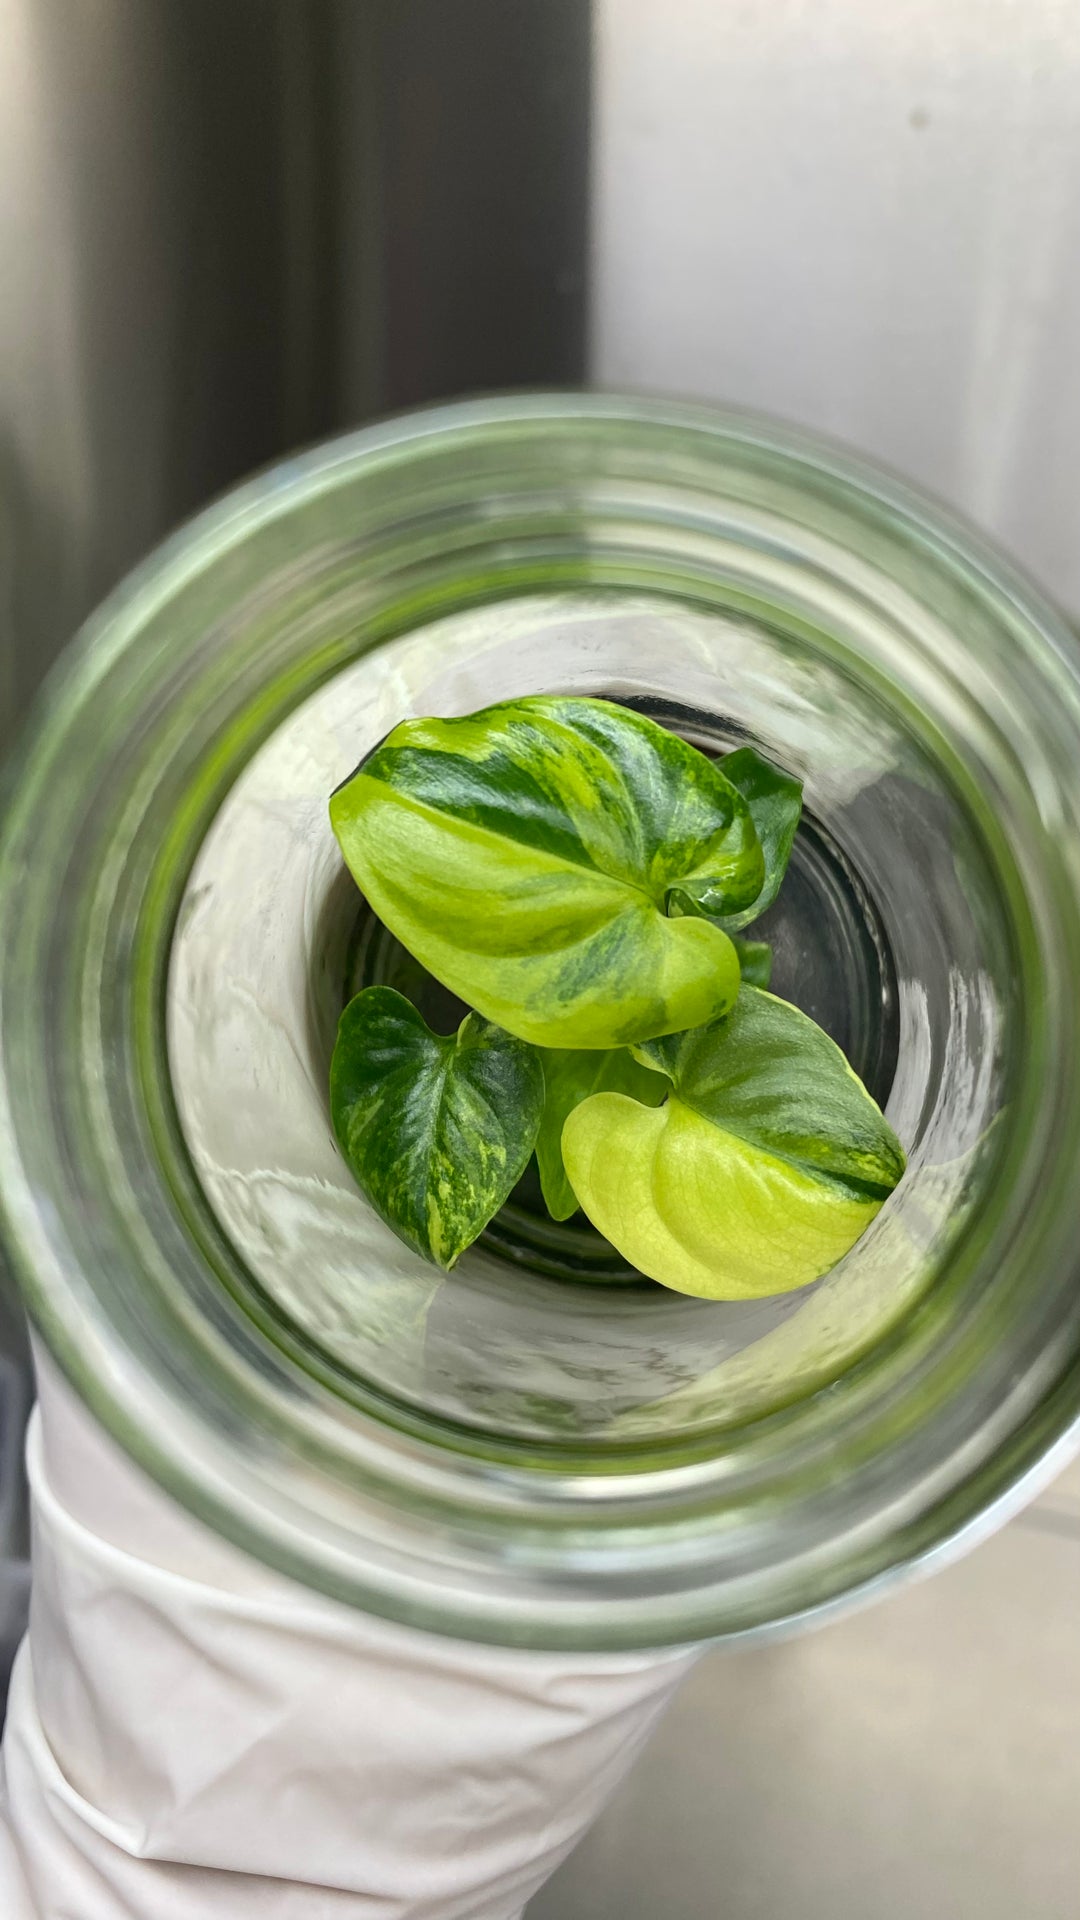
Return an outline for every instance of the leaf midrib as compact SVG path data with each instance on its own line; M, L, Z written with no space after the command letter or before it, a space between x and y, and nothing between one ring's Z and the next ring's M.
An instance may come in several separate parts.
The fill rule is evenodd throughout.
M470 834L480 836L495 848L505 841L525 848L536 858L549 862L552 867L572 872L581 872L646 901L663 916L663 899L673 882L653 891L643 884L612 873L585 860L573 861L563 854L554 852L509 833L503 834L454 812L394 789L389 783L372 779L371 784L430 820L458 822Z

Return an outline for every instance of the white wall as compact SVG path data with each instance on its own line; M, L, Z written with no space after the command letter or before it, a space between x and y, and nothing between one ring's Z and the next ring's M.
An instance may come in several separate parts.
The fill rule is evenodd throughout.
M989 528L1044 581L1080 612L1080 5L1077 0L597 0L591 375L598 384L708 396L762 408L840 436L920 480Z

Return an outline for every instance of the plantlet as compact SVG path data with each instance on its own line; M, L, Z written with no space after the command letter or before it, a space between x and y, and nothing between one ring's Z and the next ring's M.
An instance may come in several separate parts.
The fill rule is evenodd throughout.
M388 987L367 988L344 1010L331 1070L331 1101L336 1137L375 1209L422 1255L449 1269L502 1205L535 1149L546 1207L560 1221L579 1207L639 1271L679 1291L729 1300L785 1291L817 1278L849 1250L902 1175L905 1156L882 1115L833 1042L801 1012L767 993L772 951L741 933L778 896L802 809L800 784L747 747L714 761L647 718L603 700L539 697L504 703L463 719L404 721L331 798L331 821L349 867L372 907L417 962L475 1008L454 1037L435 1036L409 1001Z

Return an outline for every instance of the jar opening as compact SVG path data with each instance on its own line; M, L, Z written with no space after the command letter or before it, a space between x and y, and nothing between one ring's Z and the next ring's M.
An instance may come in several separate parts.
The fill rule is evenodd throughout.
M978 1182L978 1149L1003 1096L1002 998L1010 989L1009 931L978 830L940 764L850 667L840 674L801 649L798 666L779 611L771 626L637 595L531 596L433 620L366 656L291 711L242 772L206 836L189 878L171 965L169 1020L173 1096L202 1187L231 1245L240 1300L259 1301L298 1355L327 1363L345 1395L375 1394L396 1410L486 1450L578 1447L603 1460L613 1446L713 1446L717 1435L821 1390L889 1332L934 1282ZM832 1033L882 1104L895 1110L912 1166L904 1188L839 1268L805 1292L738 1304L692 1300L646 1282L581 1218L551 1223L530 1177L448 1276L402 1245L358 1190L333 1141L326 1084L338 1017L349 994L375 982L399 987L438 1031L454 1031L465 1009L403 950L360 899L329 834L328 794L406 713L456 712L551 688L599 694L652 713L712 754L748 739L806 781L807 809L786 884L760 930L775 943L776 987ZM955 880L957 853L967 859L986 923L978 925ZM707 702L717 683L739 704ZM801 695L792 725L792 673Z

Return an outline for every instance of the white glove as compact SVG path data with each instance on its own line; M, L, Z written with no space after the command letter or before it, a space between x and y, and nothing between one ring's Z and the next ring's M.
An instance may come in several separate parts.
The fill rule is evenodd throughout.
M7 1833L0 1828L0 1913L20 1920L322 1920L362 1913L366 1920L513 1920L593 1819L629 1767L694 1656L692 1652L618 1657L540 1655L474 1646L387 1624L316 1596L235 1551L176 1507L106 1438L47 1364L39 1368L40 1406L28 1438L34 1565L30 1632L15 1665L4 1746Z

